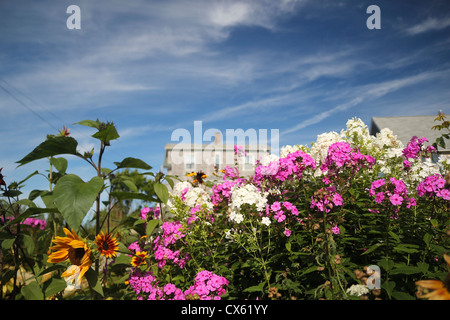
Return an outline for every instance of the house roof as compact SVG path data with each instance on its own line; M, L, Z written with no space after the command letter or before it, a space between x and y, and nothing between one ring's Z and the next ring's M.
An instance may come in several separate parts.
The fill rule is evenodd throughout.
M427 116L410 116L388 117L372 117L370 129L370 134L374 135L379 132L384 128L389 128L406 147L409 140L414 136L420 138L424 137L428 139L430 144L434 143L438 137L447 132L430 129L434 126L439 124L439 122L435 121L437 115L431 115ZM439 150L445 152L450 152L450 142L449 142L446 149Z

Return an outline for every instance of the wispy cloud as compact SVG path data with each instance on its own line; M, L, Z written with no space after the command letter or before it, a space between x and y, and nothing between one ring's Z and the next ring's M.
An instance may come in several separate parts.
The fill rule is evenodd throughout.
M388 94L409 86L428 81L431 81L437 78L444 76L448 77L450 73L450 69L445 70L426 72L411 76L362 86L352 88L351 92L348 92L348 101L328 109L314 116L303 121L296 125L285 130L281 130L280 135L285 135L302 130L303 129L312 125L317 124L339 112L345 111L357 106L366 101L380 98Z
M438 18L430 17L424 21L414 26L412 26L406 29L405 32L410 35L415 35L435 30L442 30L450 26L450 17Z

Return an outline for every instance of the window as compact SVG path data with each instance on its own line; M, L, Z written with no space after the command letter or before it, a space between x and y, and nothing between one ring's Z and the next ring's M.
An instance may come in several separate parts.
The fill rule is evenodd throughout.
M221 156L220 154L215 154L215 166L217 170L220 170Z
M245 157L244 168L244 170L253 170L254 166L254 156L252 155L247 154Z
M195 155L190 153L185 155L185 166L186 170L194 170L195 168Z

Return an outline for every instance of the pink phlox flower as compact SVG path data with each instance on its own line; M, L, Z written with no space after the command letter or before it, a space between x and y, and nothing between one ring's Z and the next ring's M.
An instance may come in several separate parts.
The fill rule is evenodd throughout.
M331 230L332 230L332 233L336 235L340 234L340 228L336 225L334 226L333 226Z
M395 194L389 197L389 198L392 204L395 205L401 205L404 199L399 195L397 194Z

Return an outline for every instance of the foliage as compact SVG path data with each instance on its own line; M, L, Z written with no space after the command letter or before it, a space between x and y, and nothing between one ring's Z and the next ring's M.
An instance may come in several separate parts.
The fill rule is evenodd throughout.
M141 160L130 157L114 163L115 168L102 168L102 160L106 150L119 135L113 123L88 120L77 123L97 130L92 136L100 142L96 160L93 151L82 154L77 151L77 141L64 130L50 137L17 163L24 165L40 159L48 159L50 166L48 174L49 190L33 190L26 199L19 199L21 187L35 172L21 182L7 185L0 171L0 182L3 198L0 203L1 281L1 299L268 299L279 300L304 299L416 299L416 281L424 279L445 279L448 272L443 256L448 251L450 223L449 219L450 187L449 164L443 160L433 164L431 157L436 151L426 138L413 137L406 147L386 128L376 136L369 135L367 128L359 119L350 119L342 133L331 132L320 135L311 146L283 146L280 156L268 155L255 163L255 175L241 178L237 165L225 167L216 177L189 173L190 181L151 172L152 167ZM81 158L93 168L94 175L87 181L72 173L67 173L67 160L62 155ZM89 268L82 277L76 272L81 266L81 255ZM245 154L244 148L235 147L236 161ZM39 197L45 205L40 209L35 202ZM65 248L52 246L52 242L65 244ZM92 221L86 218L93 211ZM130 209L137 202L137 210ZM68 256L60 255L66 249Z

